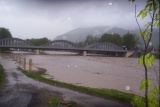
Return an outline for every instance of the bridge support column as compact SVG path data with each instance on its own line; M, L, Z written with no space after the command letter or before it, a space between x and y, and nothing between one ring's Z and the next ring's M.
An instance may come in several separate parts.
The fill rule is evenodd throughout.
M87 54L87 52L86 51L82 51L82 56L86 56Z
M87 51L80 51L79 54L83 56L86 56L87 55Z
M120 55L117 53L114 55L117 57Z
M36 55L39 55L40 54L40 50L38 49L36 49Z

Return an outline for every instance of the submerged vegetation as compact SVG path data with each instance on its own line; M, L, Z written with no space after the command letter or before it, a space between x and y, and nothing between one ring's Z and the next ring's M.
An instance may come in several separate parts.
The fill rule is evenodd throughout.
M113 100L117 101L117 100L121 102L130 102L134 95L135 94L131 94L127 93L112 89L106 89L102 88L102 89L97 88L93 88L81 86L79 86L67 83L61 82L54 80L49 79L44 77L40 74L36 74L25 71L20 68L17 68L20 70L27 76L36 80L52 85L56 85L57 86L66 88L81 92L97 96L104 97L104 98Z

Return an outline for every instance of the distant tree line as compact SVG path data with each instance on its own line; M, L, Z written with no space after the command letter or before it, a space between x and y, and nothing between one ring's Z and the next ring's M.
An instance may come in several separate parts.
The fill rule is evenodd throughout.
M131 49L135 48L138 44L140 44L138 37L137 38L134 34L130 34L128 31L128 33L122 36L120 36L120 35L116 33L112 34L107 34L107 33L102 35L100 38L92 36L93 35L89 35L87 36L85 41L81 42L80 42L77 44L81 47L84 47L91 44L96 43L102 42L106 42L115 44L119 46L126 46L126 48L130 50Z
M9 29L2 27L0 27L0 39L8 38L12 38L12 34L10 33ZM1 49L0 47L0 52L6 51L10 49L5 48Z
M28 41L33 44L33 45L38 46L42 45L50 41L51 41L51 40L45 37L41 38L36 38L26 39L26 41Z
M2 27L0 27L0 39L8 38L12 38L12 36L9 30L9 29Z

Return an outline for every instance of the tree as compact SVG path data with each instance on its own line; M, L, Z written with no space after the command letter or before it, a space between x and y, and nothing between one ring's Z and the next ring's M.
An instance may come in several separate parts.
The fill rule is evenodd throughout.
M40 38L34 39L36 38L29 39L25 39L30 42L36 46L39 46L44 44L50 41L48 38L44 37L45 38Z
M92 43L97 43L99 39L96 37L91 36L93 35L89 35L86 37L85 44L87 45L94 44Z
M144 69L145 77L141 82L140 86L140 90L145 90L145 99L137 95L133 98L132 102L131 102L133 106L144 107L160 107L160 76L158 79L158 75L155 69L154 70L156 74L158 83L158 86L152 85L151 79L148 78L148 67L150 66L154 67L153 65L155 60L155 56L147 51L149 47L150 42L153 35L153 27L159 27L160 29L160 9L159 11L160 4L160 0L147 0L147 2L145 8L142 10L140 12L137 16L136 11L136 4L135 7L135 15L136 21L140 31L139 36L143 39L144 45L144 49L142 55L139 59L138 64L140 64L144 66ZM145 27L145 31L144 29L143 31L138 21L137 17L141 17L143 19L148 15L150 17L150 21L143 27ZM149 93L148 91L149 87L151 91ZM135 0L131 0L133 1Z
M113 43L119 46L122 46L122 39L120 35L116 33L114 33L112 37L113 39L112 38L112 43Z
M12 38L12 36L9 30L9 29L1 27L0 30L0 39L8 38ZM6 51L10 49L3 48L2 50L0 47L0 52Z
M108 33L104 34L103 34L100 39L100 42L112 42L112 34L106 34Z
M116 33L112 34L114 35L110 34L105 34L101 36L100 41L101 42L107 42L115 44L119 46L123 45L122 44L122 39L120 35Z
M134 34L130 34L129 33L125 34L122 38L123 42L123 45L127 47L128 50L129 48L129 50L134 48L136 44L136 39Z
M91 44L96 43L100 42L99 41L99 38L97 37L93 37L92 35L88 35L86 38L86 40L82 42L80 42L77 44L81 47L84 47Z
M9 29L1 27L0 30L0 39L7 38L12 38L12 36L9 30Z
M82 47L85 47L86 46L85 42L80 42L79 41L78 46Z

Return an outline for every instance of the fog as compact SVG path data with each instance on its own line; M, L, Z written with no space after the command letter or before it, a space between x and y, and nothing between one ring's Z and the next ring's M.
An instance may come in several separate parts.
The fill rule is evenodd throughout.
M65 33L71 30L82 27L108 26L119 27L127 29L133 29L137 28L137 26L135 18L135 5L139 5L137 7L137 12L144 8L146 0L137 0L134 2L130 2L127 0L0 0L0 27L4 27L9 29L12 34L13 37L24 39L29 38L37 38L46 37L52 40L53 39L58 35L64 34ZM149 18L142 20L140 17L139 20L142 27L146 22L147 22Z

